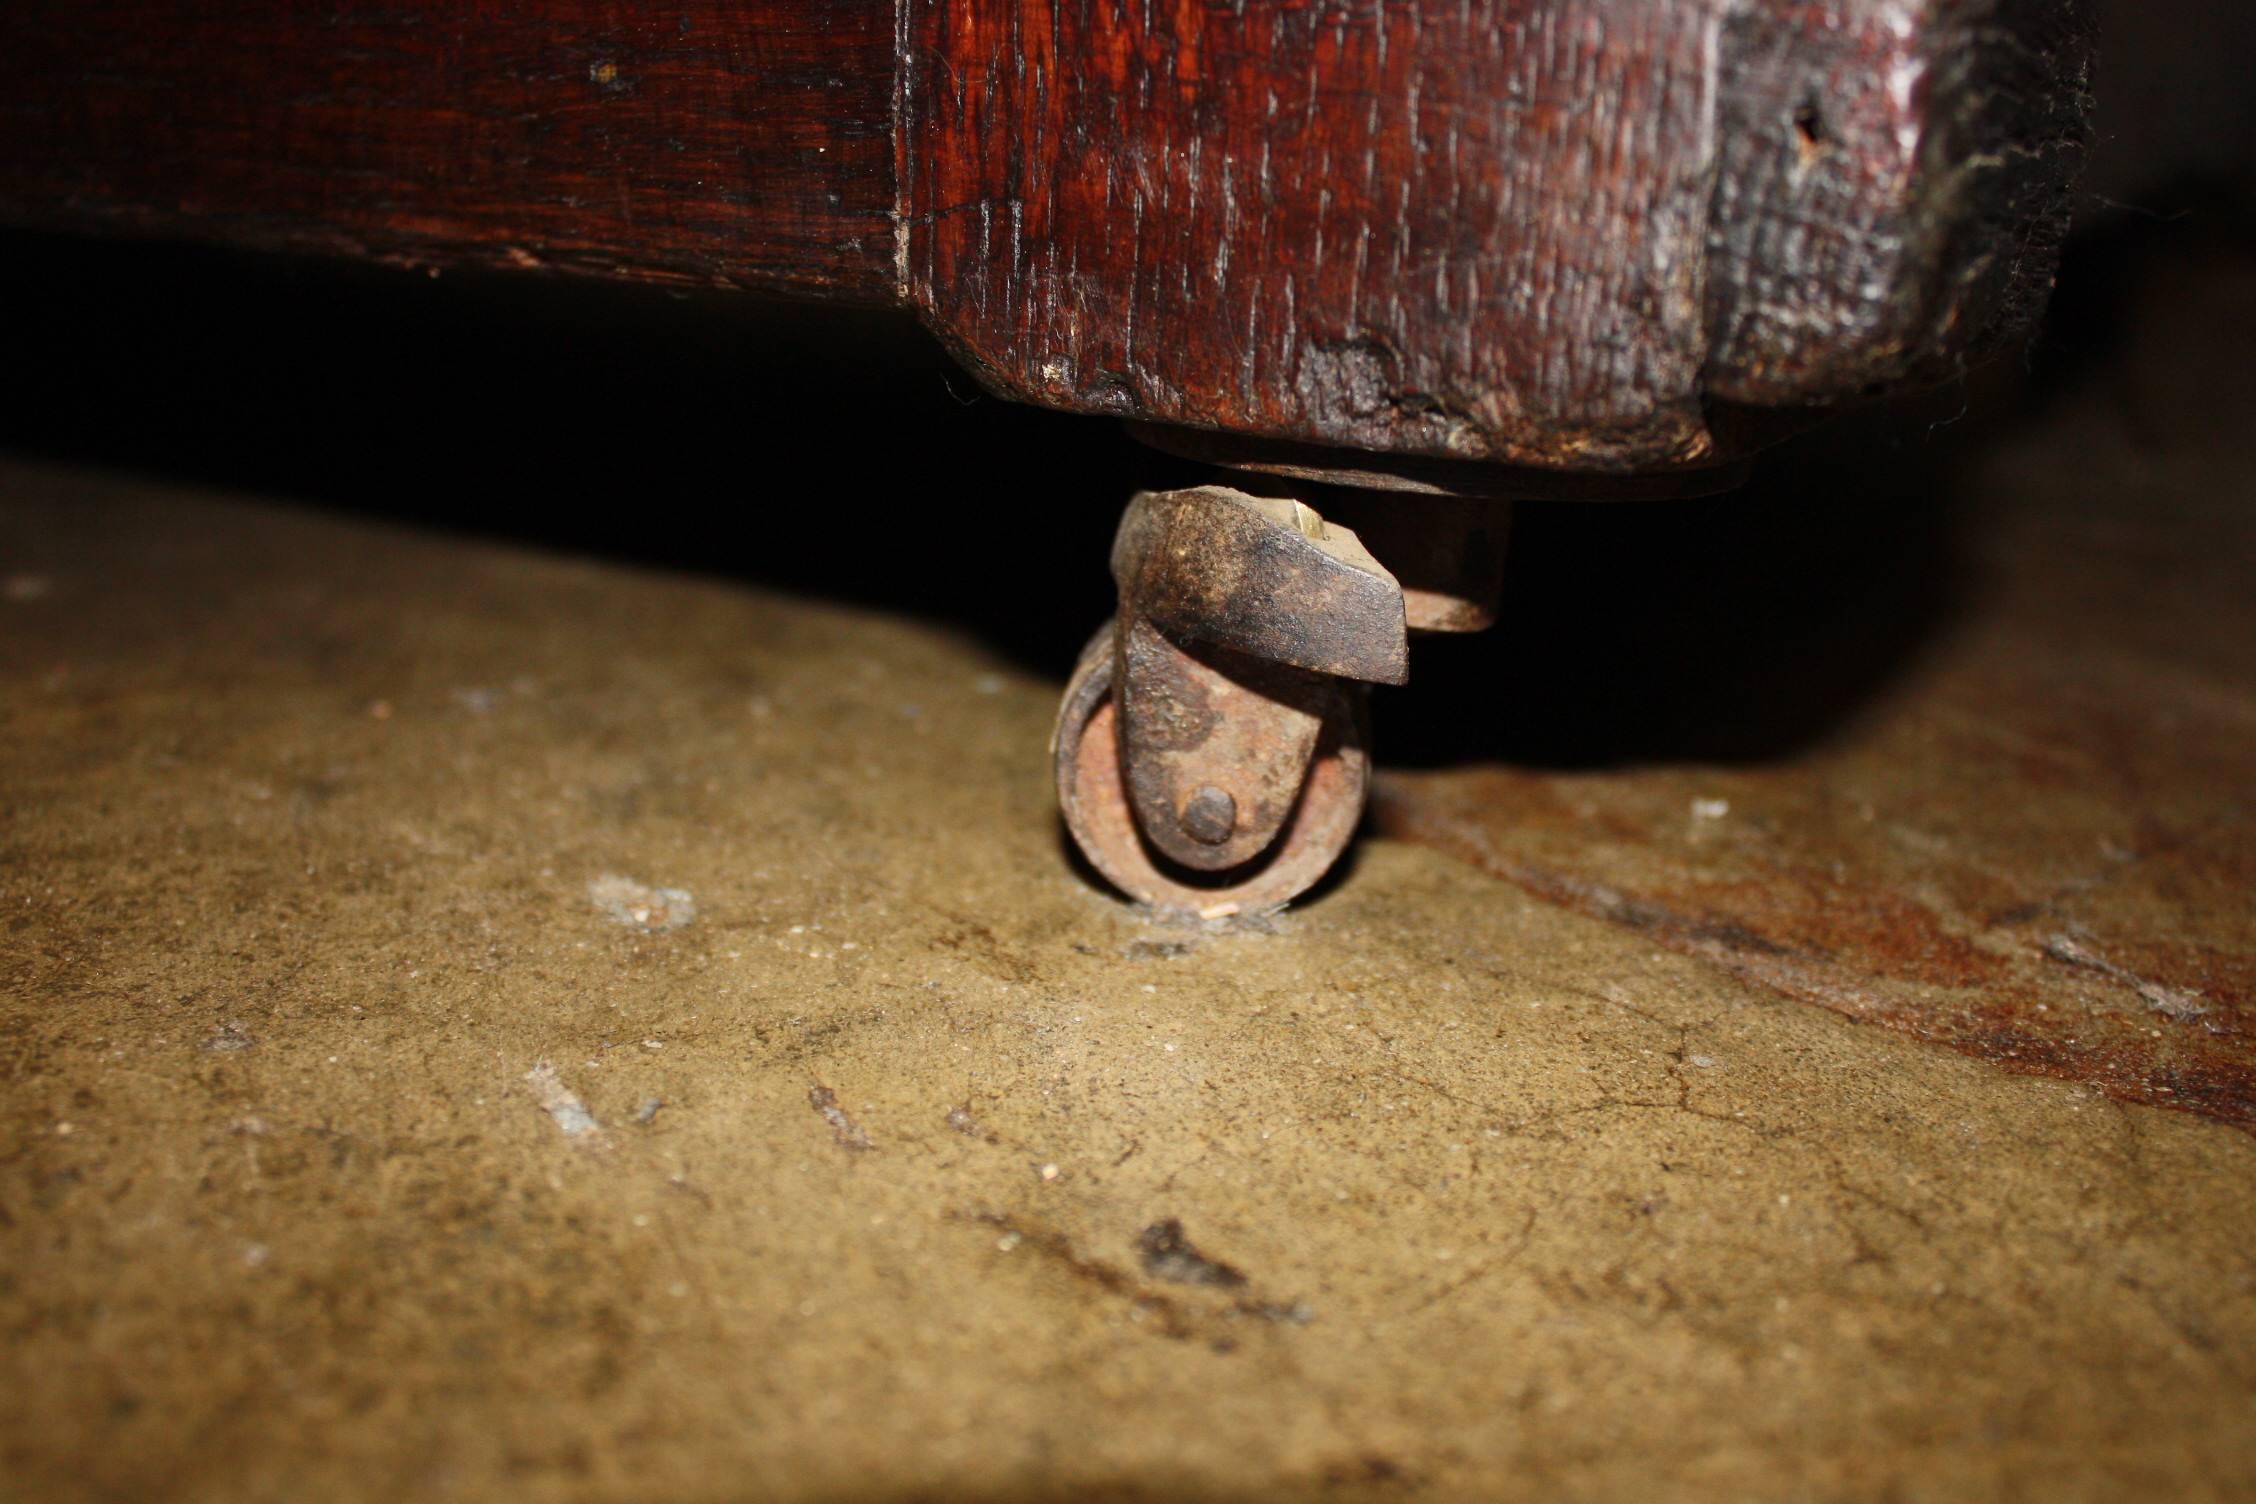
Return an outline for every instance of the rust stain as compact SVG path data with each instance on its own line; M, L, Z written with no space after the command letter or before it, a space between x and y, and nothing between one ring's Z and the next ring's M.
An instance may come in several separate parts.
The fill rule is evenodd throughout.
M1766 939L1766 945L1800 956L1854 955L1881 976L1933 986L1962 988L1998 983L2009 969L2005 960L1948 931L1935 911L1898 893L1858 887L1843 877L1804 865L1782 869L1764 876L1691 884L1668 901L1697 903L1702 910Z
M1848 861L1829 871L1804 860L1747 861L1729 878L1700 875L1713 860L1694 861L1659 839L1631 849L1611 841L1574 852L1569 832L1544 827L1545 794L1522 803L1512 792L1534 775L1476 770L1383 779L1374 810L1383 833L1443 850L1550 903L1646 934L1666 949L1701 958L1752 985L1972 1055L2008 1071L2083 1082L2118 1100L2189 1111L2256 1131L2256 1049L2245 1026L2256 959L2247 949L2148 941L2085 941L2076 953L2106 959L2098 965L2063 960L2060 945L2046 946L2041 911L2016 926L1998 926L1908 897L1905 878Z
M2256 825L2248 817L2248 769L2256 767L2256 655L2218 647L2256 641L2256 602L2245 573L2210 561L2256 559L2256 523L2212 511L2184 519L2104 493L2091 501L2090 538L2056 528L2059 500L2084 478L2062 475L1985 521L1976 545L1997 565L1992 604L1967 616L1840 736L1766 762L1560 773L1491 766L1381 776L1374 805L1382 832L1449 852L1543 900L1640 933L1780 994L1960 1051L2009 1071L2083 1082L2118 1100L2183 1110L2256 1131ZM2167 593L2150 588L2162 576L2187 583Z
M1381 832L1444 850L1548 902L1627 928L1778 994L1959 1051L2010 1072L2082 1082L2119 1101L2181 1110L2256 1132L2256 617L2256 480L2238 411L2211 389L2246 342L2256 273L2221 262L2202 271L2196 318L2157 293L2124 367L2172 384L2169 444L2131 429L2122 372L2099 372L1917 482L1945 502L1951 530L1933 565L1969 583L1895 671L1816 734L1734 753L1737 761L1638 760L1643 747L1598 748L1622 764L1569 772L1494 765L1381 775L1373 805ZM1872 636L1902 572L1884 547L1868 567L1889 577L1781 627L1806 644ZM1843 569L1843 555L1777 544L1700 599L1756 590L1769 575ZM1723 670L1714 715L1728 718L1772 695L1808 695L1808 679L1762 680L1756 668L1740 683ZM1641 608L1626 598L1627 626L1675 631L1691 595ZM1519 718L1574 712L1575 701L1513 708ZM1893 510L1909 481L1901 475L1876 491Z

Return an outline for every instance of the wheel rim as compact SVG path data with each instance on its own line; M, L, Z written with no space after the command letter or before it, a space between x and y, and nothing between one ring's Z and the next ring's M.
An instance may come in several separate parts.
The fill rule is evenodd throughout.
M1342 685L1336 710L1328 714L1302 794L1275 842L1243 866L1214 874L1198 873L1178 866L1152 850L1135 825L1120 766L1118 726L1112 694L1112 631L1109 623L1085 650L1064 696L1053 747L1060 809L1082 854L1107 881L1130 897L1155 908L1212 918L1273 911L1306 891L1323 877L1351 842L1362 815L1368 788L1368 754L1358 686Z

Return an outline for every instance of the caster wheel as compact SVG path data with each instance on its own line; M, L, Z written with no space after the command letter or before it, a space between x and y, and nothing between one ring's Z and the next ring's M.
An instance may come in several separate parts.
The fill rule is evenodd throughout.
M1098 872L1128 897L1156 908L1210 918L1275 911L1317 883L1351 843L1365 807L1369 778L1367 692L1360 683L1337 683L1300 796L1276 838L1257 855L1227 870L1208 873L1185 867L1153 849L1138 828L1124 780L1112 684L1114 669L1114 625L1108 622L1084 651L1065 692L1052 744L1060 810L1081 852Z

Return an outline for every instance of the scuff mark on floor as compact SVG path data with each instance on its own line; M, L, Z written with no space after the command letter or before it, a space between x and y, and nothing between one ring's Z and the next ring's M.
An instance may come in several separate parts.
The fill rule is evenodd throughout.
M1238 1341L1230 1328L1246 1317L1277 1324L1301 1327L1314 1321L1315 1311L1304 1301L1257 1300L1250 1292L1251 1278L1237 1268L1207 1258L1184 1236L1180 1220L1169 1218L1143 1229L1136 1244L1147 1275L1154 1280L1224 1290L1247 1290L1217 1307L1153 1287L1119 1264L1081 1251L1066 1233L998 1211L981 1211L961 1218L1000 1231L995 1248L1005 1254L1028 1248L1094 1288L1130 1302L1139 1319L1151 1321L1157 1333L1172 1340L1204 1339L1217 1353L1235 1350Z
M2196 992L2156 982L2138 975L2106 959L2067 934L2054 934L2046 937L2041 948L2046 956L2062 963L2097 973L2132 990L2152 1012L2181 1022L2203 1018L2211 1011Z
M1139 1236L1137 1244L1145 1272L1152 1277L1169 1282L1230 1288L1243 1287L1247 1282L1247 1276L1236 1267L1207 1256L1188 1239L1179 1220L1170 1218L1146 1227Z

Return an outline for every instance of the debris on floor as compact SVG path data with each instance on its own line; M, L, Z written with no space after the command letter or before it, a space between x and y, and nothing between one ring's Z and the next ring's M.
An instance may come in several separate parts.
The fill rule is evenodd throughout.
M690 924L696 918L696 904L691 892L676 888L656 887L614 874L605 874L589 882L588 898L604 914L618 924L651 933L677 930Z
M570 1138L577 1138L596 1133L600 1125L582 1100L565 1086L556 1070L550 1063L544 1061L535 1065L524 1078L531 1090L537 1105L551 1117L560 1131Z

